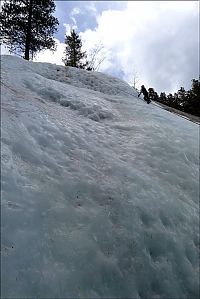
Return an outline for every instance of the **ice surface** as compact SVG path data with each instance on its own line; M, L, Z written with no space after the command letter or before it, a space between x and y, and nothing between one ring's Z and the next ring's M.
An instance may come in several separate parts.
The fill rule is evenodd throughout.
M12 56L1 56L2 89L1 126L1 256L2 278L1 284L2 298L102 298L106 297L131 298L199 298L199 208L198 203L199 183L199 138L197 125L153 105L149 105L137 98L135 90L123 81L103 74L43 63L34 63Z

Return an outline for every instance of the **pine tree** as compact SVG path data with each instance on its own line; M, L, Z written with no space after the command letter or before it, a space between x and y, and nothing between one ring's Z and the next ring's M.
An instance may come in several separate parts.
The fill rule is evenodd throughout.
M79 68L85 69L87 67L88 63L86 60L87 57L86 52L82 52L81 50L82 46L82 42L79 36L75 31L73 28L70 33L70 35L66 35L65 40L66 47L65 50L64 54L65 56L63 59L65 66L69 66ZM83 62L83 61L85 57L85 62Z
M164 104L167 104L167 100L166 93L165 92L161 92L159 97L159 101Z
M184 103L183 106L184 111L189 113L200 117L200 80L192 79L192 88L188 91L187 96L187 98Z
M185 101L187 97L187 93L184 88L185 87L180 87L180 88L177 93L178 99L177 105L178 104L180 110L182 110L183 104Z
M154 101L158 101L158 95L156 91L152 88L149 88L148 90L149 98Z
M171 94L173 93L169 93L167 96L168 104L169 106L173 106L174 104L174 100L175 100L173 95Z
M53 38L53 34L57 31L57 27L59 23L57 19L52 14L55 10L55 5L53 0L5 0L2 7L2 11L0 13L0 26L2 34L2 42L7 45L11 53L15 53L19 54L23 53L26 60L29 60L30 54L33 56L38 52L44 49L48 49L55 50L55 42Z

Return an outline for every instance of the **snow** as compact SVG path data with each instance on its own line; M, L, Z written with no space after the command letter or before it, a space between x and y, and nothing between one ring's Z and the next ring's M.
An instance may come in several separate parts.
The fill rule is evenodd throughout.
M2 56L1 55L1 105L1 179L1 236L2 298L103 298L107 297L124 298L193 298L199 296L199 208L198 204L199 196L199 126L137 98L137 92L126 83L120 80L104 74L44 63L28 62L14 56Z

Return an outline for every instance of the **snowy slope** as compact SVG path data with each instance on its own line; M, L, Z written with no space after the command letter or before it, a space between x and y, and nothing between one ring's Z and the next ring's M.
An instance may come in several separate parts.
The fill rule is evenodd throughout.
M107 297L130 298L198 298L198 286L199 271L198 267L199 245L198 224L199 218L198 195L198 150L199 138L197 125L157 107L139 100L134 89L124 82L104 74L91 72L49 64L28 62L13 56L1 56L1 105L1 154L2 158L1 179L1 256L2 278L1 284L2 298L102 298Z

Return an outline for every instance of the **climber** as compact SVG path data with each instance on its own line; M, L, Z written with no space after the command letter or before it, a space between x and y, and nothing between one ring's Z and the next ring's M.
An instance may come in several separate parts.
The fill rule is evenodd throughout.
M141 88L141 90L139 94L138 93L138 98L141 94L142 92L144 96L144 100L149 104L151 101L149 97L148 93L144 85L142 85Z

